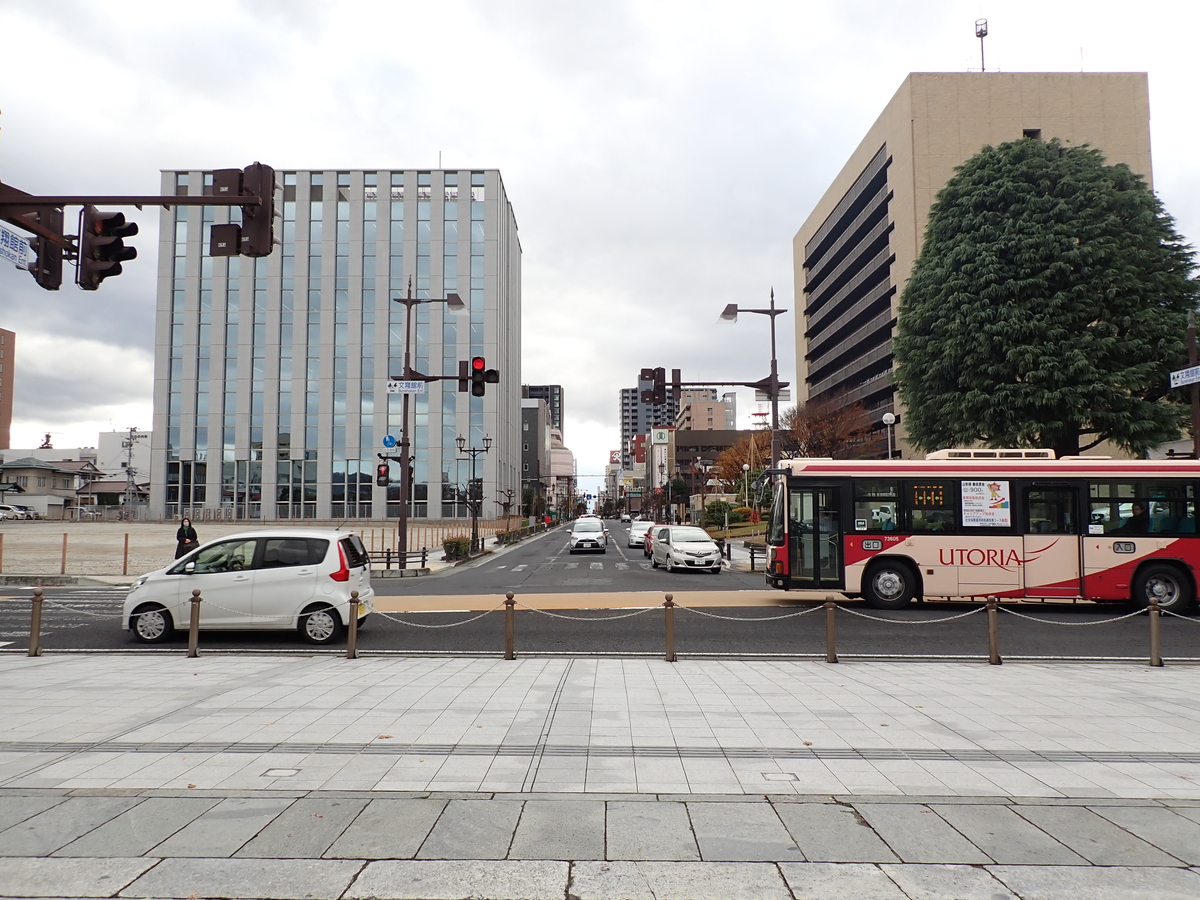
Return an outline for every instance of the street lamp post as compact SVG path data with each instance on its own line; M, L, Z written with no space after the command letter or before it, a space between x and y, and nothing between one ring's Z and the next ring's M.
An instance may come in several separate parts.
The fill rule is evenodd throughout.
M778 374L775 320L777 316L787 312L788 310L776 308L772 288L770 294L770 304L768 309L743 308L734 303L726 306L720 317L720 321L736 322L738 313L752 313L770 316L771 328L771 369L767 385L772 411L771 436L771 469L776 468L779 458L778 435L779 430L778 403L781 386Z
M892 412L887 412L882 415L881 420L885 426L887 431L888 445L888 458L890 461L893 457L893 434L892 430L896 421L896 417Z
M401 470L399 493L400 512L398 521L397 544L400 568L406 568L409 503L409 471L411 463L408 429L409 411L409 392L402 395L402 415L400 448ZM413 297L412 279L410 275L406 297L391 299L405 307L405 348L401 381L428 381L441 380L442 376L427 376L417 372L411 366L412 321L414 307L421 304L445 303L450 310L457 313L464 309L465 305L457 293L449 293L445 298L429 299L418 299ZM385 511L387 501L385 496Z
M744 479L744 498L746 506L750 506L748 490L748 474L751 466L747 463L743 463L742 467Z
M460 435L455 439L460 454L469 454L471 459L470 476L467 493L472 518L471 553L475 553L479 549L478 526L478 512L482 497L482 491L480 491L478 497L474 497L475 487L476 460L479 453L487 453L490 449L492 441L488 435L483 438L483 448L467 448L465 438Z

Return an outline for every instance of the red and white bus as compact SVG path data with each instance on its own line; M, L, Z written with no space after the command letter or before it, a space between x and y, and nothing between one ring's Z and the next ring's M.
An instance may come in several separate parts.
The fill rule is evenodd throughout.
M898 609L917 597L1079 598L1104 602L1132 601L1143 606L1155 597L1162 608L1182 612L1196 599L1200 538L1195 529L1196 490L1200 483L1200 462L1191 459L1119 460L1096 457L1055 457L1051 450L941 450L922 460L840 460L805 458L781 461L767 537L770 550L766 581L774 588L830 590L861 597L876 608Z

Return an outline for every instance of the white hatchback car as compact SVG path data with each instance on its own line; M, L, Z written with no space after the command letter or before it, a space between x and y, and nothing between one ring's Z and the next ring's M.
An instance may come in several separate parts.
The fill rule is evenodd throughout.
M579 518L573 525L569 538L569 554L584 551L598 551L605 554L607 550L608 531L600 519L588 516Z
M289 529L277 531L264 530L227 536L204 545L166 567L137 578L123 604L122 623L140 641L153 643L167 640L175 629L187 629L190 621L190 600L195 589L200 589L200 628L207 630L296 630L310 643L327 644L335 641L349 624L351 591L358 591L360 624L374 609L374 592L370 582L370 559L358 535L334 530Z
M646 520L634 520L630 525L628 540L628 546L631 548L642 548L644 545L644 537L646 532L656 524L652 521Z
M721 571L721 554L718 545L702 528L695 526L670 526L657 530L652 548L651 561L652 567L665 566L668 572L679 570L692 570L707 571L717 574Z

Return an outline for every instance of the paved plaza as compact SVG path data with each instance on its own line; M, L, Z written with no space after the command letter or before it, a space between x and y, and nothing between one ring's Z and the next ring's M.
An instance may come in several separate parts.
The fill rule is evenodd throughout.
M1200 668L1182 666L915 663L594 659L364 658L295 654L128 654L0 658L0 896L195 898L898 898L1190 898L1200 893Z

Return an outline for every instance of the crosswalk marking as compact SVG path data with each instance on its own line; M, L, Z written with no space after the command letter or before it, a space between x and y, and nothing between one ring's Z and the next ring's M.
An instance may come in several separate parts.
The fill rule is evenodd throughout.
M591 569L604 569L604 564L600 562L593 562L589 565Z
M614 565L619 570L628 570L629 564L625 562L619 562Z
M578 562L571 562L566 564L566 569L574 569L578 568Z
M513 567L512 571L515 572L521 571L527 568L527 564L520 564Z

